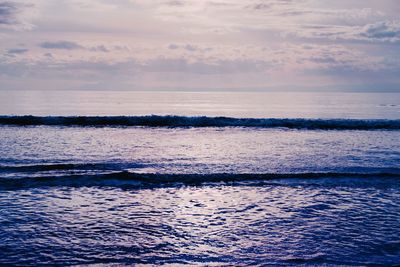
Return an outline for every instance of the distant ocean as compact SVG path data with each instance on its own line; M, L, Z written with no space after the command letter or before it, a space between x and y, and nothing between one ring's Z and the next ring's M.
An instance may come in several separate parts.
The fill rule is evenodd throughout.
M215 266L232 265L297 265L384 266L400 264L400 93L266 93L188 92L0 91L0 265L36 266L49 264L62 265L89 264L183 264Z

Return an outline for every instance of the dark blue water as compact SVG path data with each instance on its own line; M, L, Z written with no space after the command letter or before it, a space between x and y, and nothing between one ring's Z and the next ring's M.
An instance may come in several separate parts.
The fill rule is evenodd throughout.
M310 265L373 266L388 266L398 264L400 259L400 229L399 225L400 197L400 179L384 179L377 177L367 181L358 179L335 179L304 181L294 180L263 183L219 185L185 186L148 189L134 189L115 187L46 187L6 191L0 191L0 240L0 262L5 265L29 265L118 264L175 264L263 266L268 264L285 266L303 264Z

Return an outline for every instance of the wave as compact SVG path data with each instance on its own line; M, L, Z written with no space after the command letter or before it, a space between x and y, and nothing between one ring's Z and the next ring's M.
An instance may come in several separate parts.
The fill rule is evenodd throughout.
M378 178L380 183L386 178L393 178L400 184L400 170L395 169L391 171L371 172L366 173L344 172L318 172L296 173L222 173L200 174L180 174L146 173L139 173L124 171L118 171L106 173L89 174L77 174L57 176L52 175L37 177L11 178L0 178L0 189L19 189L37 187L58 187L62 186L73 187L85 187L89 186L110 187L149 188L170 186L173 185L201 185L207 183L224 183L244 185L246 182L255 183L280 180L299 180L304 181L330 179L331 182L341 178L350 179L360 179L365 181L370 179L361 179L363 178ZM325 180L324 185L329 184ZM375 183L377 179L372 179Z
M311 119L299 118L295 119L287 118L282 119L276 118L233 118L229 117L183 116L174 116L170 115L166 116L149 115L147 116L0 116L0 125L33 126L38 126L42 125L49 126L68 126L91 127L123 126L166 127L240 127L273 128L305 129L314 130L400 130L400 120L392 120L376 119L372 120L356 119Z
M0 165L0 173L16 173L33 172L56 171L73 171L82 170L80 171L89 170L103 170L103 171L120 169L133 168L143 168L145 165L137 163L76 163L57 163L55 164L45 164L23 165L15 165L11 166L5 165Z

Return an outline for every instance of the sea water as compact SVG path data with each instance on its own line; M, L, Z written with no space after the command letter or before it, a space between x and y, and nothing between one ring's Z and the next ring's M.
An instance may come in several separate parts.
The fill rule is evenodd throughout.
M400 264L400 93L258 93L196 92L102 92L0 91L0 265L148 264L229 265L348 265L355 266Z

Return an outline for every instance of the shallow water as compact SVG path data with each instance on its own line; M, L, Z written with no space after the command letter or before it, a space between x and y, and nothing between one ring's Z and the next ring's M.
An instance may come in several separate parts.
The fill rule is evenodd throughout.
M375 183L339 182L324 184L303 184L295 180L290 183L283 181L272 184L245 186L206 185L201 187L177 187L156 189L124 190L116 188L83 187L79 188L43 188L28 190L0 191L1 214L0 233L0 263L26 265L57 264L62 265L100 263L128 264L139 263L157 264L238 265L266 265L317 264L363 266L367 264L390 265L400 262L400 229L399 225L400 199L399 180L385 180Z

